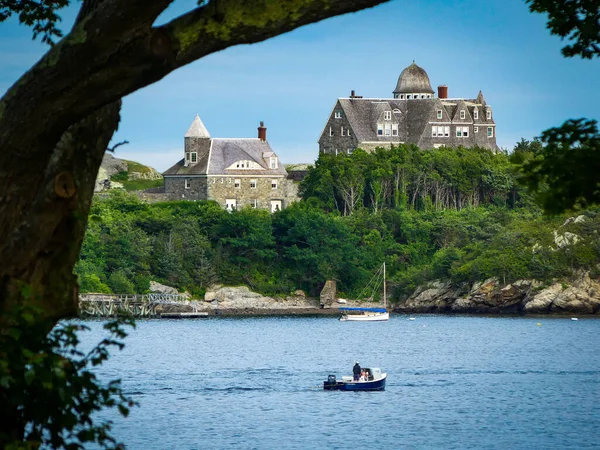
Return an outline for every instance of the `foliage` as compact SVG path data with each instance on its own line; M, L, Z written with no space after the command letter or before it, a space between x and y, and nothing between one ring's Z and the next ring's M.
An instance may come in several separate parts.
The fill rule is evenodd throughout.
M532 12L547 13L549 17L547 26L553 34L557 35L575 43L565 46L562 50L563 56L570 57L578 55L590 59L595 56L600 56L600 10L597 0L526 0Z
M105 324L104 328L109 334L98 345L86 352L79 349L79 334L89 329L84 325L73 322L62 322L48 334L49 325L35 306L19 307L9 316L3 316L4 323L8 323L0 337L0 402L2 409L3 430L11 429L12 435L0 435L0 447L10 449L52 448L83 449L87 443L95 443L104 448L121 448L111 433L111 422L97 420L93 415L104 408L117 408L121 415L127 416L134 402L123 395L119 380L111 381L105 386L101 384L92 370L106 361L112 348L122 349L124 345L122 341L127 335L123 326L135 326L131 320L123 319Z
M537 194L537 198L545 211L556 214L572 208L584 208L594 204L600 204L600 134L595 120L578 119L565 122L561 127L552 128L542 133L541 142L545 144L542 150L534 153L533 158L528 158L523 165L523 181L531 190Z
M163 178L151 180L149 179L137 179L129 180L129 172L123 171L116 174L111 177L111 181L113 181L121 183L126 191L137 191L160 187L164 186L164 180ZM140 167L148 169L146 168L148 167L140 165Z
M0 22L3 22L14 14L18 16L19 22L25 25L33 28L33 39L42 34L42 42L52 44L54 38L58 38L62 37L62 32L58 29L56 25L60 20L57 11L69 5L70 0L0 0Z
M396 208L420 210L439 210L468 208L486 204L511 205L526 200L526 195L515 184L514 167L506 155L479 148L435 149L423 151L412 145L400 145L391 149L379 149L371 154L358 149L351 155L333 155L321 154L314 167L310 168L307 176L301 185L300 192L303 199L328 211L336 210L345 215L352 215L356 210L364 207L376 212L389 208Z

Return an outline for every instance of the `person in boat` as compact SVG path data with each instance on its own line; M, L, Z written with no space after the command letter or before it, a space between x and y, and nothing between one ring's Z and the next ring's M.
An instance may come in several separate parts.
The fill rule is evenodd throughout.
M359 381L361 374L361 368L358 361L355 361L355 365L353 367L353 380L355 381Z
M362 382L367 381L366 371L362 369L361 374L359 381L361 381Z

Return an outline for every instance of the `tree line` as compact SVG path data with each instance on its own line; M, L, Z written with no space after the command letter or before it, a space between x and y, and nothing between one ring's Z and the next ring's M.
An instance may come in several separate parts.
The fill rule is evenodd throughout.
M599 261L600 249L593 233L600 223L597 210L588 209L582 222L563 225L568 216L545 217L517 181L523 164L535 157L540 142L522 141L510 156L476 148L467 148L422 151L408 145L371 153L357 151L350 155L321 155L301 186L302 201L276 213L247 208L229 212L213 201L183 201L148 204L127 193L115 192L94 201L79 261L76 266L81 292L144 293L152 279L201 296L211 284L243 284L263 294L287 295L299 288L316 297L326 280L335 279L342 296L357 297L382 261L387 261L392 299L399 302L421 284L434 279L473 282L495 276L506 282L523 278L548 279L566 275L579 268L592 270ZM566 230L583 238L567 248L558 248L554 241L554 233L563 234Z

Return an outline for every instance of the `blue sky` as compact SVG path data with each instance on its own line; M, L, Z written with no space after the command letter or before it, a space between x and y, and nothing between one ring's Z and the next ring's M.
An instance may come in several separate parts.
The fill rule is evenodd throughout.
M521 137L531 139L549 127L561 125L566 119L584 117L598 119L600 108L600 60L563 59L560 52L563 42L548 33L544 16L529 13L524 0L436 0L420 1L396 0L374 8L310 25L262 43L235 47L209 56L171 74L164 79L125 98L120 126L113 141L128 140L131 144L117 148L115 156L138 161L163 171L183 157L183 137L197 112L213 137L256 137L258 122L265 121L268 141L284 163L314 162L318 155L318 138L337 97L347 97L352 89L364 97L390 97L401 71L414 60L428 72L434 91L439 84L449 85L449 97L474 98L480 89L495 113L498 145L510 151ZM0 25L0 56L2 63L0 74L0 93L4 91L46 51L46 45L31 39L31 31L12 20ZM162 19L173 17L192 7L195 1L177 0ZM76 8L63 12L65 32L71 24Z

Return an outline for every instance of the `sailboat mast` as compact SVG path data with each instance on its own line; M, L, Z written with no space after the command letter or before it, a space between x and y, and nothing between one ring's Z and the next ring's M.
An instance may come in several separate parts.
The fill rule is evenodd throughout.
M384 261L383 264L383 292L384 304L384 308L387 308L387 304L386 287L386 266Z

